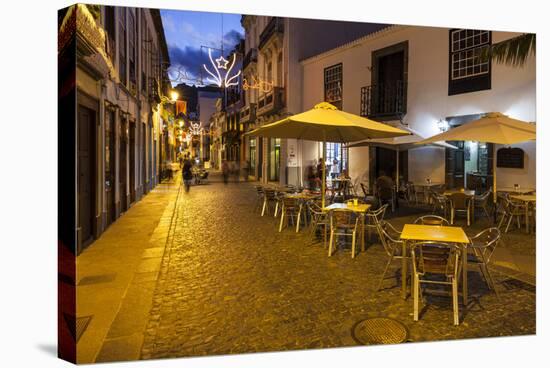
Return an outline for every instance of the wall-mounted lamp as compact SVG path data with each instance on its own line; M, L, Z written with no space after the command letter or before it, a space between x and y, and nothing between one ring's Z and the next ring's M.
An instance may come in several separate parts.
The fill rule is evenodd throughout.
M173 90L173 91L170 92L170 97L172 102L175 102L178 98L179 96L178 92Z
M441 119L437 122L437 126L441 132L447 131L449 128L449 124L446 119Z

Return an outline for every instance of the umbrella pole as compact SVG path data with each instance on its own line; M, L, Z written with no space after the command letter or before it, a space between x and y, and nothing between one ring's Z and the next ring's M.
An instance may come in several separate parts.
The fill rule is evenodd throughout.
M326 143L327 142L323 141L322 148L323 152L322 153L322 189L321 187L322 193L322 207L324 208L325 207L326 177L326 169L325 165L326 155Z
M497 218L497 195L496 180L497 158L496 151L497 153L496 144L493 144L493 168L493 195L494 215L494 221L496 224Z
M397 193L399 190L399 150L396 149L396 187Z

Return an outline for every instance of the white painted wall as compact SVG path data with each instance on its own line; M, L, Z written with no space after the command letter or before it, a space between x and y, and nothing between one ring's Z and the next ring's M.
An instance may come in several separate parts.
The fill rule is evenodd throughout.
M440 119L449 116L473 114L497 111L518 119L535 122L535 58L531 56L522 68L515 68L493 63L492 68L492 86L490 90L448 96L448 47L449 29L444 28L399 26L387 29L371 35L363 39L303 61L302 98L302 109L309 109L323 99L323 68L343 62L343 110L356 114L360 114L360 87L371 85L371 75L369 70L372 51L405 41L409 42L407 113L404 120L412 128L429 137L439 132L436 123ZM422 148L409 151L409 179L413 181L422 181L428 176L434 181L444 182L444 150L437 148ZM535 187L536 150L534 141L518 145L526 151L526 166L525 170L511 169L497 169L497 185L518 183L523 186ZM350 174L354 179L368 169L368 155L356 148L350 150ZM493 32L493 43L516 36L518 33L504 32Z

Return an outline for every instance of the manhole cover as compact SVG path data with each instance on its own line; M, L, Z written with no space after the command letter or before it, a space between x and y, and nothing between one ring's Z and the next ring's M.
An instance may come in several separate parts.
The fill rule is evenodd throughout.
M391 318L381 317L376 318L371 318L360 321L356 323L352 330L352 336L356 342L363 345L380 344L398 344L406 341L408 337L408 329L400 322Z

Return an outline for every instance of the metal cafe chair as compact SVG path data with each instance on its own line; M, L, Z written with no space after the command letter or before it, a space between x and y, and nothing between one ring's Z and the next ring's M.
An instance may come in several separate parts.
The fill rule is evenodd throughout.
M414 224L428 225L439 226L449 226L449 221L446 219L440 216L434 215L425 215L415 219Z
M501 238L501 233L499 229L495 227L491 227L484 230L474 236L469 238L470 241L469 248L474 253L468 253L468 264L475 264L479 266L481 273L485 279L490 289L494 291L498 298L500 298L495 286L494 280L489 270L489 264L491 257Z
M414 321L418 321L419 317L419 302L422 284L431 284L450 285L452 290L453 319L454 325L459 325L458 288L459 260L461 251L459 246L452 244L433 242L418 242L411 245L411 257L413 268L413 317ZM436 276L443 277L443 280L431 277Z
M263 187L259 185L255 185L256 197L255 205L254 208L254 212L259 211L261 211L264 200L264 194Z
M390 266L393 261L402 260L403 257L402 250L403 241L400 238L401 232L396 230L389 222L385 221L381 221L380 226L381 236L381 242L383 246L385 252L388 257L388 261L386 265L378 286L377 291L381 290L383 282L386 278L386 275L388 271ZM409 256L403 255L407 258Z
M478 208L484 212L488 220L492 223L493 222L493 218L490 214L489 216L489 209L488 211L487 207L489 204L489 198L490 198L493 191L492 187L486 190L484 194L474 196L474 217L475 215L475 210Z
M444 218L447 218L447 215L449 211L450 205L450 200L445 195L441 194L434 190L430 190L430 197L431 195L433 205L432 209L432 213L435 214L436 212L440 212L442 213Z
M337 237L344 236L342 237L351 236L352 238L352 259L355 255L356 236L359 220L359 216L354 216L353 210L345 209L334 209L329 212L330 234L328 257L332 256L334 244L337 240Z
M464 193L458 192L456 193L452 193L449 198L451 205L451 224L454 224L455 213L460 212L465 212L467 219L467 225L470 226L470 217L472 206L472 198Z
M270 206L275 208L277 200L276 193L273 189L267 188L263 188L263 194L264 192L263 200L263 204L262 209L261 216L264 216L265 213L269 213Z
M371 234L373 229L377 232L378 235L381 239L382 236L380 232L380 222L384 219L385 213L388 207L388 204L384 204L384 205L375 210L368 210L365 216L367 222L365 226L367 230L369 239L371 238Z
M289 197L282 197L281 214L279 228L279 232L281 232L284 224L285 216L287 219L287 226L290 219L294 225L296 225L296 232L298 231L299 221L299 214L300 216L299 208L299 204L297 199Z
M325 234L330 224L327 212L323 211L321 205L321 201L316 200L314 201L308 201L307 204L311 219L311 231L310 236L312 240L315 236L318 228L322 226L323 230Z
M505 195L501 197L502 205L501 209L502 213L501 218L499 222L498 228L501 228L505 221L507 224L504 232L507 233L512 222L514 218L517 220L517 227L521 229L521 220L525 213L525 203L516 202L512 201L509 197L509 195Z

